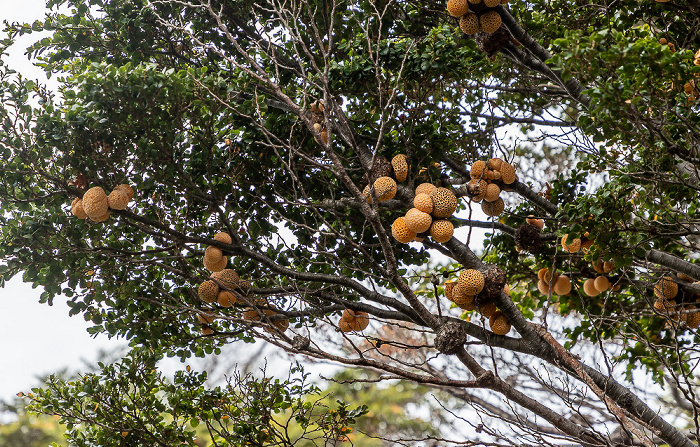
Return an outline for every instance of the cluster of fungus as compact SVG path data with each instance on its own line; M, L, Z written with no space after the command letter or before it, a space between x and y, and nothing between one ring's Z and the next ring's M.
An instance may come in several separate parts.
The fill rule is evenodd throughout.
M353 331L357 332L362 331L368 327L369 323L369 317L368 313L361 311L357 311L350 309L345 309L338 323L338 326L342 332L349 332Z
M273 327L283 333L289 326L289 319L282 317L277 317L279 314L277 310L268 304L267 300L264 298L257 298L252 302L253 306L247 307L244 311L244 319L251 321L260 321L264 318L269 319ZM272 332L272 328L265 327L266 332Z
M406 180L408 172L408 163L405 154L399 154L394 157L390 163L385 157L379 157L375 160L372 171L370 174L370 179L373 183L374 195L377 199L377 203L393 199L397 192L397 185L396 181L401 182ZM372 189L368 184L363 190L363 194L369 204L373 202Z
M550 291L558 295L565 295L571 292L572 288L572 284L570 278L566 275L562 275L547 268L543 268L538 271L538 291L544 295L549 295Z
M102 187L96 186L86 191L82 198L75 198L71 204L71 213L80 219L90 218L93 222L102 222L107 220L110 215L110 209L117 210L123 210L133 198L134 192L132 188L126 184L119 184L108 196Z
M228 257L224 255L220 248L213 246L209 246L205 249L203 261L205 268L211 272L218 272L224 269L228 262ZM214 240L227 244L232 244L232 237L227 233L223 232L219 232L214 236Z
M470 170L470 180L467 185L467 192L473 202L477 203L481 202L482 211L488 216L494 217L499 215L504 211L505 207L504 201L500 197L501 190L508 190L507 187L517 181L517 176L515 172L515 168L509 163L499 158L492 158L487 161L479 160L474 162Z
M668 46L671 51L675 53L676 49L675 50L675 45L667 40L667 39L662 37L662 38L659 39L659 43L662 45L664 45Z
M320 138L323 143L326 144L328 143L328 132L325 126L324 113L324 105L322 101L315 101L310 105L311 119L314 124L313 125L314 130L319 133Z
M657 299L653 305L654 309L663 314L672 320L684 322L690 329L697 329L700 325L700 309L695 305L700 298L700 295L693 293L686 294L681 291L677 282L669 276L665 276L658 281L654 287L654 293ZM693 279L685 274L679 273L677 279L688 284L692 283L696 285L700 284L700 281L693 283Z
M279 313L270 306L265 298L249 298L251 286L249 282L241 279L234 270L225 268L211 274L210 279L201 283L198 289L198 295L204 303L215 303L224 308L229 308L235 305L246 306L243 312L244 319L251 321L260 321L264 318L275 317ZM214 314L206 312L199 312L198 319L203 325L203 333L207 335L213 333L209 325L215 318ZM288 328L289 320L285 318L270 318L271 325L282 332ZM266 326L266 330L271 331Z
M278 314L268 303L265 298L257 298L252 301L249 297L251 285L248 281L242 280L234 270L226 268L228 257L224 255L222 250L214 246L209 246L205 249L204 258L204 265L211 273L210 278L202 282L198 289L198 296L204 303L215 303L224 308L229 308L235 305L246 305L243 315L246 320L253 321L259 321L266 317L272 317ZM203 333L207 335L213 332L209 324L216 318L212 313L200 312L197 319L203 324ZM289 327L289 320L285 318L273 318L269 321L277 330L284 331ZM214 236L214 240L227 244L232 244L232 238L228 233L220 232Z
M466 269L462 271L456 281L447 281L444 286L445 297L462 309L468 311L477 310L480 314L489 319L490 328L496 335L506 335L511 329L511 325L503 313L499 310L494 302L492 294L504 292L509 295L510 291L505 282L505 274L499 268L489 268L487 272L488 279L480 271L473 269Z
M584 281L583 286L583 290L587 295L594 297L611 289L614 291L620 290L620 285L613 285L608 276L606 275L614 270L615 264L611 261L604 261L600 258L593 262L593 268L598 275L594 278L589 278Z
M198 295L203 302L208 303L212 303L216 302L222 307L230 307L235 304L245 303L244 297L246 297L250 289L250 285L247 281L241 280L238 274L233 269L222 269L211 274L210 279L203 281L198 288Z
M494 10L498 5L508 3L508 0L476 0L448 0L447 6L447 10L450 15L460 19L459 22L460 29L466 34L471 35L481 32L490 34L496 32L502 24L502 19L498 12Z
M408 210L405 216L397 218L392 225L392 234L396 240L402 243L408 243L414 240L421 241L429 235L435 241L443 244L452 238L454 231L454 226L448 219L455 211L458 203L456 195L449 189L436 186L430 183L423 183L416 188L413 203L414 207Z
M568 234L563 235L561 239L561 245L564 250L568 252L573 254L581 251L586 254L590 248L594 243L594 239L588 239L589 234L590 233L586 232L583 238L572 238L570 239Z

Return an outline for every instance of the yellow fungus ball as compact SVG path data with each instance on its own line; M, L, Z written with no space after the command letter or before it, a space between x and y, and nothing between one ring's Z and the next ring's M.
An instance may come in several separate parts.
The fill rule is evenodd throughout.
M417 234L422 233L426 231L430 228L432 222L432 218L430 214L421 211L416 208L412 208L406 213L405 217L405 222L408 229Z
M398 217L392 225L392 235L398 242L406 244L414 240L416 233L408 228L404 217Z

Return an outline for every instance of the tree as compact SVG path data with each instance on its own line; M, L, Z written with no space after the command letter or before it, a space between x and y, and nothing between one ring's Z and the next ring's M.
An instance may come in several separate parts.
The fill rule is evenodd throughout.
M34 408L88 428L69 434L78 446L95 441L144 445L194 443L181 418L206 422L212 442L221 444L288 445L296 442L253 413L271 414L297 404L299 423L309 427L301 395L314 390L283 381L271 388L287 397L268 402L269 393L245 393L245 380L216 397L196 380L189 395L165 401L151 390L163 386L148 368L152 357L167 354L185 358L218 351L223 344L264 340L293 355L378 371L382 376L436 387L469 404L478 420L454 409L454 420L466 420L475 430L439 442L600 445L627 444L693 446L700 435L695 373L698 356L698 169L699 2L614 2L606 4L561 2L477 3L410 1L264 1L50 0L47 5L72 7L70 15L55 13L36 23L7 25L6 47L18 35L43 30L53 33L27 50L49 74L63 76L59 96L5 68L2 74L1 199L3 279L18 274L44 289L42 302L62 293L70 298L71 312L95 323L92 331L125 337L140 350L124 361L136 368L125 386L108 367L100 384L114 400L124 398L119 385L138 391L132 407L144 410L132 419L76 413L85 388L59 382L34 401ZM345 428L366 410L344 405L314 425L329 445L344 440ZM680 420L663 402L664 392L633 383L644 371L660 386L673 385L692 417ZM228 416L238 430L226 430L223 414L231 400L246 403ZM424 182L441 188L424 198L413 189ZM490 230L482 246L472 239L473 227ZM394 442L428 444L429 437ZM113 433L133 434L115 442Z

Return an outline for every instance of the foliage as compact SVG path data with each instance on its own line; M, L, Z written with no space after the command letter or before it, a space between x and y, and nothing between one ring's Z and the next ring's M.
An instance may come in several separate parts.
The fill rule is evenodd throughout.
M604 4L531 1L496 6L504 25L494 34L465 38L441 2L407 1L174 2L158 1L50 0L47 5L71 7L71 14L52 13L32 24L8 24L2 49L22 34L51 31L27 51L48 74L62 76L57 95L3 67L0 73L0 209L0 281L18 274L44 290L41 300L50 303L59 293L70 297L71 313L94 323L90 331L127 338L140 353L73 383L54 382L35 394L35 410L64 416L76 442L194 443L191 421L205 424L212 440L263 445L296 443L259 415L288 409L304 431L312 426L318 442L339 443L344 425L366 411L340 406L335 416L313 422L304 419L302 394L318 392L297 383L240 380L236 391L204 388L204 377L188 371L168 386L152 367L159 355L175 355L183 359L218 352L225 343L265 341L292 354L380 371L388 377L440 388L466 402L485 420L501 420L495 427L482 423L468 442L598 445L627 442L692 446L689 436L654 409L661 399L638 399L632 375L646 372L659 384L673 384L697 411L693 388L700 339L694 321L700 289L698 195L700 189L698 103L700 4L695 0L674 3L621 1ZM414 187L426 181L452 189L459 198L456 236L442 245L429 239L401 246L391 236L391 222L412 206ZM471 164L496 156L516 164L519 180L503 187L508 212L496 219L484 219L468 187ZM253 286L236 285L239 303L226 308L199 298L197 288L210 275L201 262L206 247L214 245L228 257L228 265ZM137 191L129 207L101 222L73 217L69 204L96 185L108 192L124 182ZM499 271L507 275L511 296L499 288L476 296L477 311L460 309L444 300L445 281L466 269L479 270L494 285ZM410 163L408 178L391 201L369 203L361 191L375 180L382 159L405 153ZM516 247L514 234L529 214L546 220L537 250ZM559 296L536 286L543 267L569 275L573 292ZM341 332L336 325L344 309L367 312L372 321L364 332ZM596 295L583 292L584 281L603 275L593 267L598 260L615 264L605 275L615 288ZM496 305L516 332L496 337L484 313L487 304ZM680 287L672 301L657 300L653 287L666 275ZM563 236L591 241L584 251L568 252L559 244ZM482 246L471 237L474 227L490 230ZM223 394L238 411L224 421ZM220 230L231 234L231 244L213 238ZM117 409L101 403L133 397ZM215 314L216 321L201 324L202 312ZM128 435L116 441L105 428ZM425 431L426 444L437 432ZM400 442L387 433L385 443Z
M135 350L120 361L108 365L102 364L99 373L86 374L69 381L53 376L49 377L42 388L37 388L27 395L30 401L28 411L56 415L67 428L67 436L71 445L85 446L92 445L210 445L280 445L289 439L291 430L295 435L295 440L322 438L337 438L361 415L367 412L365 407L351 408L340 400L336 409L317 411L318 402L301 399L320 395L320 389L306 382L306 374L283 382L278 379L233 376L225 386L205 387L207 373L196 372L188 366L186 370L176 372L172 381L166 379L156 368L157 357L149 350ZM293 368L291 374L301 373L301 369Z

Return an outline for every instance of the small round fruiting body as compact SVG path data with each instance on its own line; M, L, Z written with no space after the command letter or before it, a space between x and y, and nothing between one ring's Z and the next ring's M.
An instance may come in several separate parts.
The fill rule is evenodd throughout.
M430 235L436 243L445 243L451 239L454 233L454 226L450 221L446 220L434 220L430 227Z
M606 291L610 289L610 283L609 279L605 276L599 276L594 279L594 287L601 293Z
M478 305L477 306L477 311L483 316L488 318L492 316L498 310L496 305L493 303L483 303Z
M489 169L499 171L503 161L501 158L495 157L494 158L490 158L486 163L486 167Z
M476 304L474 300L473 299L471 300L466 302L462 304L457 304L459 308L460 308L466 311L472 311L476 310Z
M447 6L447 10L450 15L456 18L461 17L469 11L469 4L467 0L448 0Z
M670 299L675 298L678 293L678 285L670 277L666 276L661 279L654 287L654 293L657 298L663 298Z
M199 285L198 292L199 298L203 301L207 303L212 303L216 301L218 297L218 294L220 289L217 283L212 280L206 280Z
M217 301L220 306L225 307L230 307L238 302L238 300L235 295L231 292L226 290L220 290L217 297Z
M503 212L505 208L504 202L502 198L498 198L495 202L490 202L482 201L481 204L482 211L488 216L493 217L499 216Z
M212 273L211 278L215 280L223 287L230 289L235 289L240 281L240 277L234 270L230 269L224 269L217 272Z
M654 302L653 307L660 312L665 313L671 312L677 304L675 300L668 300L665 298L660 298Z
M408 164L406 156L403 154L398 154L390 161L394 169L395 177L397 181L402 182L406 180L408 172Z
M603 264L603 272L607 274L608 273L615 269L615 265L613 261L605 261Z
M496 201L499 197L501 191L499 186L494 183L492 183L487 185L486 192L483 199L489 202L493 202Z
M205 257L203 260L204 267L211 272L218 272L224 269L226 266L228 262L228 257L223 255L219 261L214 263L210 263Z
M585 282L584 280L583 289L584 293L585 293L590 296L593 297L597 296L600 292L596 289L595 284L595 279L593 278L588 278Z
M461 286L459 282L456 282L452 288L451 291L450 296L450 300L454 302L460 301L464 301L469 294L466 292L463 286Z
M283 332L287 330L290 324L289 319L283 318L279 319L275 319L271 321L273 326L278 330L281 332Z
M693 278L681 272L680 272L676 274L677 279L678 279L685 282L690 283L694 282Z
M263 318L261 317L266 315L270 316L275 314L274 310L270 309L262 309L259 307L267 307L268 303L266 299L262 298L254 300L254 307L248 307L244 310L243 315L245 320L252 321L259 321Z
M134 195L134 191L132 187L130 185L126 184L121 184L116 187L115 186L114 190L120 190L126 194L128 198L128 202L132 200Z
M86 214L90 219L95 220L105 215L109 209L109 205L106 194L102 188L98 186L91 188L83 195L83 208Z
M488 184L486 180L480 179L471 179L467 185L467 192L470 196L472 201L477 203L484 199L487 190Z
M444 294L447 299L451 301L453 301L452 296L452 292L454 288L457 283L454 281L447 281L444 285Z
M126 208L129 202L128 194L122 189L115 189L107 196L109 208L116 210L122 210Z
M393 199L395 197L397 190L397 185L395 181L390 177L380 177L373 183L375 192L378 202L381 202ZM371 194L367 199L370 204L372 200Z
M469 295L475 295L479 293L483 290L484 286L484 278L482 273L477 270L473 269L466 269L461 272L459 276L458 282L460 286L465 293Z
M341 317L341 322L345 322L349 330L358 332L366 329L369 323L369 316L366 312L360 311L355 311L351 309L345 309ZM344 332L349 332L343 329L342 325L340 329Z
M540 279L537 284L538 290L541 294L545 295L549 295L550 291L550 285L546 282L544 280Z
M687 326L691 329L697 329L700 325L700 312L695 306L691 305L686 308L687 310L686 322Z
M489 324L491 329L494 334L499 335L505 335L510 331L512 327L510 323L505 316L501 311L496 311L489 318Z
M538 278L542 280L547 284L553 283L557 283L556 282L559 276L558 272L554 272L548 268L543 268L538 271Z
M581 248L581 238L574 238L569 244L568 237L568 233L561 237L561 244L562 248L570 253L577 253Z
M208 263L213 264L219 263L223 256L222 250L217 247L212 246L208 246L205 250L204 254L204 258Z
M78 198L76 198L72 201L71 206L71 213L76 217L80 219L85 219L88 217L84 210L83 206L82 199Z
M500 166L499 170L501 177L502 182L509 185L515 182L517 178L514 167L510 163L503 161ZM499 18L500 20L500 15Z
M342 314L341 318L349 322L353 322L356 318L355 311L354 311L350 309L345 309Z
M355 314L355 321L354 319L355 324L353 328L356 331L362 331L368 327L369 323L369 317L368 313L361 311L356 311Z
M413 202L413 206L417 209L428 214L432 213L433 209L433 202L429 195L424 193L420 193L415 196Z
M338 325L341 331L345 333L348 332L352 331L352 329L347 321L341 318L338 323Z
M471 168L470 171L470 178L473 179L481 180L483 176L485 167L486 167L486 163L482 160L478 160L473 163Z
M439 187L429 195L433 202L433 209L432 216L438 218L446 218L451 216L455 212L457 205L457 199L454 193L450 189Z
M398 242L406 244L414 240L416 236L416 232L413 231L408 228L404 217L398 217L392 225L392 235Z
M569 277L565 275L560 275L556 280L553 288L554 292L558 295L565 295L569 293L572 289L572 285Z
M452 301L461 306L467 304L474 303L474 294L468 292L463 286L458 283L452 290Z
M430 214L421 211L416 208L412 208L406 213L405 218L405 222L408 229L416 233L422 233L428 230L432 222L432 218Z
M230 235L228 233L224 232L219 232L214 236L214 240L227 244L231 244L232 243L232 239Z
M459 26L461 31L468 35L476 34L479 30L479 20L476 14L469 12L462 16L459 22ZM473 0L468 0L471 2Z
M438 188L434 185L430 183L422 183L416 187L415 192L416 195L423 193L430 195L431 193L437 189Z

